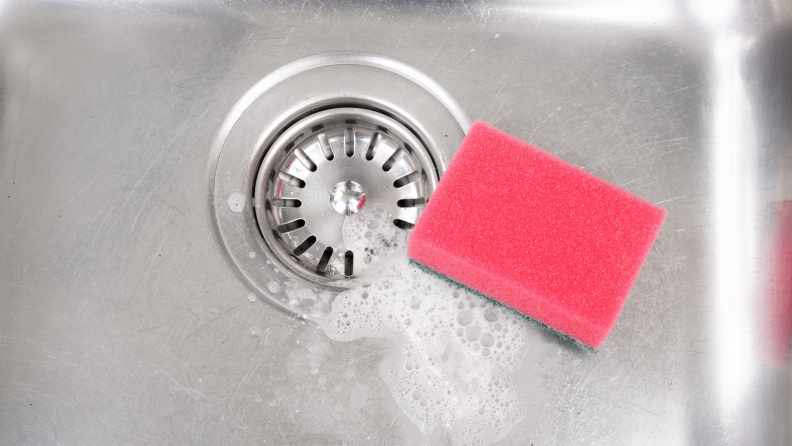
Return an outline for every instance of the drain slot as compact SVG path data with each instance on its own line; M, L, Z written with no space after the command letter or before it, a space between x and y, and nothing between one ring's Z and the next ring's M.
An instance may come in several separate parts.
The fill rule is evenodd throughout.
M332 256L333 252L333 247L326 247L320 260L317 266L317 271L321 273L325 272L327 266Z
M280 171L278 175L281 180L286 183L294 187L301 188L305 188L306 182L286 172Z
M375 133L372 137L369 144L366 154L365 158L370 161L374 158L376 150L382 138L381 133Z
M301 201L297 199L293 199L273 198L272 201L272 206L278 207L297 208L301 206Z
M320 144L321 149L325 157L328 161L332 161L334 158L334 154L326 136L323 132L317 136L317 138Z
M402 148L398 148L394 153L382 166L383 171L390 171L395 164L405 155L405 151Z
M420 206L425 204L426 200L423 198L414 198L410 199L401 199L397 201L397 206L401 208L408 208Z
M305 220L301 219L293 221L278 226L277 231L282 234L290 232L305 226Z
M294 151L295 157L311 172L316 172L317 168L316 164L308 157L302 149L298 148Z
M422 177L421 173L417 171L413 171L407 175L400 178L393 182L393 186L396 188L401 188L407 185L416 181Z
M400 219L394 219L393 224L401 229L405 230L409 230L413 228L415 224L404 221Z
M345 153L347 157L353 157L355 150L355 144L354 137L355 139L354 131L351 127L347 127L344 132L344 143Z
M344 275L348 277L352 276L353 272L354 255L353 251L349 250L345 252L344 261Z
M294 249L293 254L298 257L303 254L314 245L316 241L316 237L312 235L302 242L298 247Z

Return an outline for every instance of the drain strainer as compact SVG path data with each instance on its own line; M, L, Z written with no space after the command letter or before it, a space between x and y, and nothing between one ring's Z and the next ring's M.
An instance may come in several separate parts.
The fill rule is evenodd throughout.
M428 153L416 136L395 120L375 111L357 108L337 108L315 113L288 128L268 150L260 167L254 189L257 222L267 244L285 265L309 278L323 282L328 279L357 277L372 260L370 252L376 252L378 242L370 236L362 253L355 245L361 246L359 239L345 236L344 225L363 209L381 205L392 217L384 221L402 230L409 230L416 222L421 209L437 183L436 169Z
M406 256L407 237L470 125L449 94L424 74L402 63L378 56L355 54L330 54L297 61L280 68L260 81L239 100L223 124L212 147L212 208L219 237L233 264L260 294L282 309L304 316L320 303L326 304L328 297L375 274L386 258L395 259Z

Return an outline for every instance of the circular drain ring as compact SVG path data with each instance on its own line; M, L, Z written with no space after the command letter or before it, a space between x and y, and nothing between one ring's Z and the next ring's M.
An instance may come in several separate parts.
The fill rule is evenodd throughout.
M342 234L347 215L355 214L364 206L383 205L394 211L393 225L402 230L410 229L416 223L421 210L437 183L436 168L425 148L409 130L391 118L370 110L355 108L337 108L312 114L288 128L268 150L258 171L254 196L255 209L258 225L267 244L282 263L309 280L320 283L341 279L363 277L355 266L365 259L355 258L351 239L346 241ZM354 207L348 210L349 203L354 203Z
M284 66L261 80L238 101L222 125L213 144L210 158L212 209L218 237L233 263L252 286L279 308L298 315L308 313L305 302L289 301L284 294L285 283L294 283L298 286L310 289L313 293L336 292L353 285L354 281L326 283L310 280L286 267L267 244L257 226L254 211L254 187L259 166L268 149L291 125L316 112L341 107L357 107L382 113L407 128L423 145L434 163L439 178L464 137L469 124L461 109L441 87L422 73L402 63L378 56L354 54L331 54L303 59Z

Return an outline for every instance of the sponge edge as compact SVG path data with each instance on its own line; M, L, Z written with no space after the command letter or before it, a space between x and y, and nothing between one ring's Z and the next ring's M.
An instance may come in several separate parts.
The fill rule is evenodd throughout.
M506 134L480 121L475 121L410 235L407 256L421 265L515 310L594 349L598 349L613 327L666 216L666 211L512 136Z

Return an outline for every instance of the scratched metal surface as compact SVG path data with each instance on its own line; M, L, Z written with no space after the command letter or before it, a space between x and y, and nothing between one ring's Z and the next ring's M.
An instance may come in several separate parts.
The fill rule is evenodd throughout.
M782 445L792 443L788 341L781 312L788 299L779 271L790 271L778 248L792 189L792 15L789 2L579 1L393 3L324 2L274 3L65 0L0 4L0 444L444 444L443 436L423 438L396 406L376 369L388 345L383 341L332 342L313 326L293 320L262 302L248 303L246 288L213 235L207 187L210 143L223 118L246 89L274 69L298 58L333 51L364 51L400 60L427 73L451 93L470 117L485 120L668 209L670 214L615 328L597 356L585 354L546 336L529 348L519 375L525 400L538 402L500 444ZM321 374L311 374L311 361L324 362ZM262 337L250 337L250 326L261 327Z

